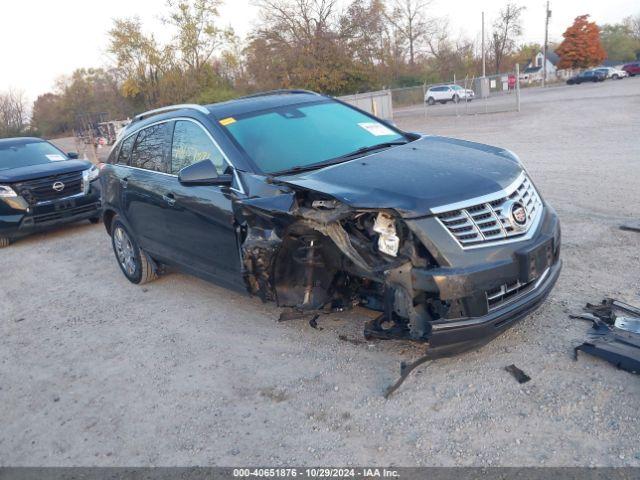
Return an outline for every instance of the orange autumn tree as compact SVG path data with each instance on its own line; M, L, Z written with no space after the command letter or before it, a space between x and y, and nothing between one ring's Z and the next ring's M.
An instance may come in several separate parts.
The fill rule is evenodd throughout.
M555 52L561 58L557 66L559 69L568 68L586 68L600 64L606 57L606 52L601 44L599 29L595 22L590 22L588 19L589 15L582 15L575 18L574 22L563 34L564 39Z

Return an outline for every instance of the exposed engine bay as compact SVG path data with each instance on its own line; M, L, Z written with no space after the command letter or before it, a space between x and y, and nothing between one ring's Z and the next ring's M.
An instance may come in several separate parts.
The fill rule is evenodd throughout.
M237 202L242 221L239 225L244 278L249 292L265 301L275 301L280 307L288 307L301 312L343 309L359 305L381 312L380 316L366 325L365 336L373 338L427 340L430 330L429 321L439 318L444 307L437 299L416 298L417 294L413 287L410 272L413 267L430 268L438 265L403 221L391 211L355 209L311 191L302 191L293 193L283 192L271 197Z

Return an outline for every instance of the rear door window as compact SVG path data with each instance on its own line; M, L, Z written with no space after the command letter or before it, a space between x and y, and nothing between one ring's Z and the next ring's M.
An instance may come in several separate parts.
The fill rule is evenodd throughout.
M132 150L131 159L131 166L142 169L165 173L168 173L167 163L165 160L165 150L168 128L168 123L164 122L142 129L138 134Z
M132 148L136 135L134 134L123 140L122 144L120 148L116 163L124 165L128 165L131 157L131 152Z
M209 160L214 164L219 175L224 174L228 166L221 151L213 142L202 126L193 122L184 120L178 120L175 123L171 153L171 173L176 174L182 169L203 160Z

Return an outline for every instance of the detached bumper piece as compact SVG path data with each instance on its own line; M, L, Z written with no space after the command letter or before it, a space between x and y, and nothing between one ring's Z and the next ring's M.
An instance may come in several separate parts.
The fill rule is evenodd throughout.
M590 334L591 340L574 348L574 356L576 360L579 351L604 359L618 368L636 374L640 374L640 309L611 298L605 298L600 305L587 304L584 314L572 315L572 318L578 318L593 321L593 328Z

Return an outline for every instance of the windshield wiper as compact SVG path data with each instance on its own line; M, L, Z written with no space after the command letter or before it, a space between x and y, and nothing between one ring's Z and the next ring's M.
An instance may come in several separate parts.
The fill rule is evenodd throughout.
M398 141L385 142L369 146L362 147L350 153L337 157L340 159L349 158L384 148L388 148L394 146L403 145L409 142L406 140L396 140Z
M324 161L302 166L295 166L291 168L271 173L272 176L277 176L296 173L318 169L344 162L360 155L373 151L394 146L403 145L409 142L406 140L398 140L396 141L386 142L370 146L362 147L354 151L338 157Z

